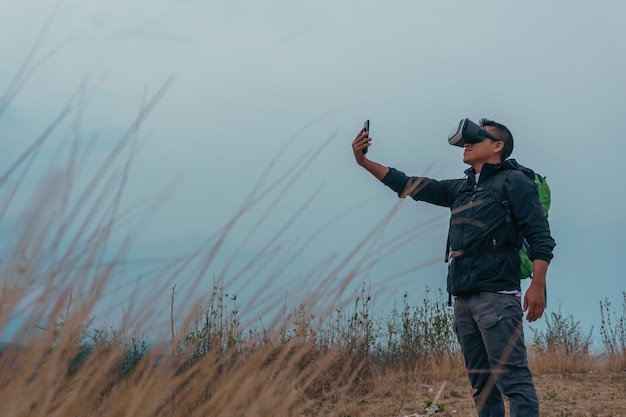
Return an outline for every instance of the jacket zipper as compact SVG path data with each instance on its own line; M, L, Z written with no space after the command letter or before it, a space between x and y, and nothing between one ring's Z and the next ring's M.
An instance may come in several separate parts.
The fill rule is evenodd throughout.
M470 198L469 205L468 214L467 218L471 218L473 213L473 205L475 198L475 196L478 190L478 184L479 183L475 182L472 193ZM462 242L462 248L466 248L467 245L464 239L466 233L465 232L466 225L464 225L462 229L463 231L461 242ZM463 270L463 275L466 275L466 278L469 278L469 266L467 263L465 266L466 270L464 272Z
M471 196L469 206L470 204L470 214L472 214L471 211L473 211L473 205L477 191L479 190L478 183L475 183L473 189L472 195ZM496 250L497 246L497 241L494 237L492 240L492 250Z

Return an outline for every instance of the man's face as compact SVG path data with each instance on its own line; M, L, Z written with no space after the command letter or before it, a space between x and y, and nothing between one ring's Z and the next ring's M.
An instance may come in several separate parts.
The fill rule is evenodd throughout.
M476 164L480 164L481 168L485 162L492 163L500 163L500 151L502 150L504 143L500 141L496 141L489 138L486 138L480 142L472 144L466 143L464 146L463 162L473 166L476 168ZM492 135L496 136L498 134L493 126L488 126L484 128Z

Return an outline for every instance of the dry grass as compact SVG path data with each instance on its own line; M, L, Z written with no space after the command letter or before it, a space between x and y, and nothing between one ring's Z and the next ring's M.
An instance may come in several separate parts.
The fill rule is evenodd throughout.
M600 359L590 354L569 354L558 352L553 352L545 354L535 351L531 346L529 349L529 361L534 372L540 374L584 373L588 373L600 369L605 370L606 366Z
M456 357L445 363L425 363L413 366L368 367L367 362L357 362L342 355L339 350L322 352L313 344L292 343L262 346L239 360L225 360L231 352L213 352L192 365L184 366L178 357L148 355L132 373L122 378L114 371L123 353L115 349L96 354L84 363L80 371L68 376L68 364L76 352L69 345L59 346L51 351L36 345L4 352L0 360L0 399L5 415L16 416L326 416L402 416L414 414L426 415L425 406L438 404L440 416L475 416L471 391L460 360ZM538 373L532 362L542 407L542 416L622 416L626 409L626 372L611 372L598 365L592 372L570 372Z

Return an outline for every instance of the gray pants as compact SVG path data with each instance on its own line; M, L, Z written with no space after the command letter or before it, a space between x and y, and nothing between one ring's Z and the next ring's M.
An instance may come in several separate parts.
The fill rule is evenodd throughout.
M454 307L455 313L455 329L462 351L471 384L475 390L474 399L480 417L505 417L503 394L509 398L511 417L539 417L539 406L535 388L528 365L522 326L523 317L520 296L495 293L478 293L469 296L456 298Z

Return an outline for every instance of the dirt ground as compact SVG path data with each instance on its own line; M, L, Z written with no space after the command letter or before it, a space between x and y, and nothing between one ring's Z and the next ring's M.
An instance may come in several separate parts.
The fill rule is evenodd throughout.
M534 377L541 406L541 417L626 417L626 371L613 373L596 374L540 375ZM419 392L414 391L407 396L407 400L396 416L424 416L428 415L464 417L477 415L471 398L472 390L464 376L452 382L444 383L439 386L422 386ZM441 406L441 410L433 413L433 404L429 412L424 409L427 403L431 399Z

